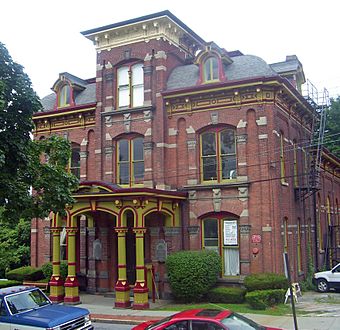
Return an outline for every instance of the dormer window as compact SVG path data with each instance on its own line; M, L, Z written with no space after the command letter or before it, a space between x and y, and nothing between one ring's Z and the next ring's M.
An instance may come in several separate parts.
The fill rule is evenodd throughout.
M58 107L66 107L70 105L71 103L71 88L69 84L64 84L60 89L58 95Z
M217 81L219 80L219 64L217 58L213 56L211 56L206 59L203 64L203 70L204 70L203 74L204 82L208 82Z
M144 102L144 79L143 64L139 63L137 64L129 65L118 68L117 73L118 104L118 108L127 108L143 106Z

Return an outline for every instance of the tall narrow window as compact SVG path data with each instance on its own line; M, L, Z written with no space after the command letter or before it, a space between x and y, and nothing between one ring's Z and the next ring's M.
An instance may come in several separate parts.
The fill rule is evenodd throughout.
M307 221L307 242L309 245L311 249L312 244L311 246L312 242L312 229L311 218L308 218Z
M327 230L326 233L327 247L326 247L329 254L328 256L329 258L329 263L332 267L333 252L333 248L332 250L333 244L333 234L331 229L332 224L331 213L331 205L329 196L328 195L326 202L327 221L326 226Z
M286 177L285 162L285 158L284 141L284 136L282 132L281 131L280 140L280 160L281 178L281 182L282 184L286 184Z
M143 106L144 100L144 76L143 65L141 64L137 64L133 66L132 65L131 85L132 85L131 90L132 88L132 100L131 102L133 107Z
M306 186L307 184L309 179L308 175L309 177L308 162L308 155L306 151L306 150L303 149L303 171L304 169L303 177L303 181Z
M117 77L118 99L118 108L133 107L143 106L144 102L144 80L143 65L139 63L134 65L121 67L117 69Z
M237 166L236 159L236 152L235 131L231 129L224 129L216 131L209 131L201 134L201 177L202 181L215 181L219 182L236 178L236 170Z
M129 67L122 67L117 70L118 83L118 106L119 108L124 107L128 107L130 104L130 82L129 71Z
M302 219L298 218L297 227L297 260L298 272L301 272L302 270L302 257L301 240L301 220Z
M336 199L335 207L336 225L336 244L338 248L340 245L340 223L339 206L338 199Z
M71 90L70 85L66 84L60 88L58 95L58 107L65 107L70 105L71 103Z
M288 218L285 217L283 221L283 227L284 243L284 252L288 252Z
M319 250L323 250L324 246L323 245L323 234L321 220L321 199L320 194L318 194L318 198L317 213L317 228L318 234L319 246Z
M217 81L219 80L218 67L218 61L216 57L212 56L205 60L203 64L204 72L203 71L204 81L206 82Z
M128 185L130 186L138 184L142 184L144 179L144 157L143 138L138 137L136 138L126 139L122 139L118 141L117 159L117 172L118 174L117 179L117 183L123 185Z
M294 141L293 147L294 165L294 172L293 170L294 176L294 180L293 178L294 183L294 187L298 187L299 185L299 180L298 165L297 148L296 141Z
M70 169L71 173L77 177L79 180L80 176L80 146L76 144L72 144L72 150L70 164Z

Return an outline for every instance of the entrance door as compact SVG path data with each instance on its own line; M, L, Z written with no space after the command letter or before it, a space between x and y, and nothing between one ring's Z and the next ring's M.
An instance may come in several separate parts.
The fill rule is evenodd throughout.
M231 219L222 218L215 217L217 218L209 218L203 219L203 248L207 250L212 250L216 252L221 255L222 261L223 276L234 276L239 275L240 271L239 264L239 255L238 232L238 224L237 220Z

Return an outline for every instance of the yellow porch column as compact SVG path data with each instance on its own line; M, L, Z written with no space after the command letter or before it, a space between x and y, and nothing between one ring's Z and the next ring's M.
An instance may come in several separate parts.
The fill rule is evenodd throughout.
M121 228L114 228L118 235L118 279L116 283L115 290L116 294L115 303L115 307L122 308L127 308L131 306L130 297L130 289L129 285L127 281L126 262L126 238L127 228L123 227Z
M56 218L56 225L59 227L51 228L51 230L53 237L53 243L52 250L53 252L52 257L53 273L49 282L50 288L50 295L49 297L53 303L59 303L63 301L64 297L64 283L60 275L60 236L61 230L59 222ZM55 216L58 217L58 215Z
M68 262L68 275L65 282L65 294L64 303L71 304L76 304L80 303L79 290L79 284L76 275L76 235L77 231L76 224L76 218L71 216L71 226L66 229L67 235L67 240Z
M148 289L145 277L144 251L144 235L146 232L146 228L134 228L133 230L136 236L136 281L134 289L134 298L133 309L149 309L148 294Z

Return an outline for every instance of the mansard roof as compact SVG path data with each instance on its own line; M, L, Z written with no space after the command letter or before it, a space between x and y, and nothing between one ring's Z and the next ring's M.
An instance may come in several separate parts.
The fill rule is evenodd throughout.
M268 77L272 76L275 77L279 74L271 68L264 60L259 57L252 55L244 55L239 52L242 55L232 57L232 63L223 66L226 81L234 81L259 77ZM167 84L167 90L171 90L195 86L199 80L199 64L189 64L177 67L171 72Z

